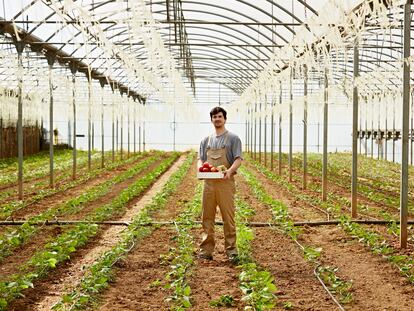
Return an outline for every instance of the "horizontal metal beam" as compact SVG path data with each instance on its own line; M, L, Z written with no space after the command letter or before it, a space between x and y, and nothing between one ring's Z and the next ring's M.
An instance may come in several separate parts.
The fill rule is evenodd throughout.
M193 46L214 47L218 46L223 47L250 47L261 48L259 47L268 48L273 48L271 47L280 48L285 45L281 45L253 44L236 44L238 43L231 44L209 43L177 43L171 42L173 43L164 42L164 46ZM56 42L47 42L47 44L54 45L91 45L89 46L96 45L100 45L100 43L94 42L81 43L65 42L60 42L54 41ZM111 42L115 45L124 46L144 46L144 42L135 42L127 43L123 42L119 43L115 42ZM30 42L30 44L35 45L42 45L46 44L43 40L38 42ZM0 43L1 44L12 44L11 40L10 42L4 42Z
M221 21L209 21L187 20L159 20L155 23L166 24L190 24L213 25L231 25L254 26L296 26L307 25L302 23L280 22L255 22ZM13 21L7 20L9 21L4 21L5 23L16 24L62 24L62 20L25 20L23 21L19 20ZM120 24L129 22L129 20L104 20L100 21L96 21L96 24ZM70 21L65 21L66 24L77 24L80 22L76 20Z
M79 71L88 76L88 65L81 61L70 56L70 55L54 46L48 42L41 41L41 39L34 35L29 33L23 29L20 28L16 29L11 23L5 23L0 17L0 33L8 33L10 36L15 37L17 31L22 41L26 44L30 46L33 51L33 42L40 42L43 44L41 46L42 50L36 48L36 53L49 54L56 55L56 59L61 65L66 67L69 69L72 64ZM127 86L119 82L119 80L115 80L105 75L96 69L91 68L90 73L90 78L98 80L104 78L106 78L109 83L116 85L117 89L130 95L134 97L143 98L141 95ZM67 62L68 59L71 62Z
M214 67L194 67L194 70L217 70L234 71L262 71L261 69L253 68L249 69L243 68L228 68L224 67L220 68ZM178 66L175 68L185 70L189 68L183 67Z
M229 47L252 47L277 48L281 48L285 45L276 44L272 44L268 45L264 44L236 44L238 43L231 44L209 43L173 43L164 42L164 45L169 46L180 46L184 45L193 46L199 46L208 47L212 46ZM57 45L78 46L87 45L91 46L100 45L100 43L96 42L77 42L49 41L47 43L53 45ZM402 49L402 45L399 44L394 46L388 45L387 46L370 44L360 45L360 48L373 49L379 49L377 48L386 49ZM144 42L111 42L115 45L120 46L144 46ZM37 42L32 42L29 44L36 45L41 45L45 44L44 40ZM10 45L14 43L11 41L4 42L0 42L0 45ZM347 49L352 49L352 46L346 46ZM411 48L414 49L414 47Z
M55 220L53 221L39 222L35 223L31 223L31 225L48 226L62 225L85 224L111 225L118 226L128 226L133 222L127 221L100 221L92 222L94 221L71 220ZM294 222L293 225L296 226L314 226L333 225L337 225L341 223L341 220L323 220L319 221L314 221ZM394 223L398 224L400 222L397 220L373 220L355 219L348 222L354 223L367 224L386 225ZM186 225L201 224L201 221L193 221L188 223L171 221L162 221L158 222L150 222L139 224L142 226L176 225L177 224L182 225ZM278 227L278 225L273 223L261 222L244 222L243 224L248 226L255 227ZM22 225L28 222L25 220L12 220L10 221L0 221L0 226L9 226ZM223 225L223 221L216 221L214 225ZM414 224L414 220L409 220L407 224Z

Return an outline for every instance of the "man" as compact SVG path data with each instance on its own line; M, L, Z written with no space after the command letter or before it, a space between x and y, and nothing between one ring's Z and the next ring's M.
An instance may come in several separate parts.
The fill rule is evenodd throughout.
M226 254L231 262L237 262L236 234L235 221L234 217L235 213L234 201L235 189L234 175L241 164L242 160L241 141L238 136L226 130L225 125L227 118L227 113L222 107L215 107L210 112L211 121L215 129L213 134L203 139L200 145L198 166L202 166L205 161L216 167L223 164L227 169L224 173L224 179L205 179L204 184L202 203L202 219L203 233L200 248L199 258L210 260L212 259L215 246L214 229L216 211L216 207L219 206L224 225L225 247Z

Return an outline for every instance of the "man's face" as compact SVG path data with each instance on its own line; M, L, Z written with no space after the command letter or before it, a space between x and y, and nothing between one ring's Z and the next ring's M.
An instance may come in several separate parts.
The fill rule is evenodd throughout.
M211 120L214 126L217 128L224 126L224 125L226 121L222 112L220 112L218 113L213 115Z

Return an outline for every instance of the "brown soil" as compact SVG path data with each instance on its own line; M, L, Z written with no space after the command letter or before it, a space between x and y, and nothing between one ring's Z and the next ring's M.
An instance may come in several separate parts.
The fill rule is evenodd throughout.
M360 193L358 195L358 205L365 205L369 207L372 211L359 211L360 218L366 218L370 219L375 218L381 218L378 213L373 211L380 211L381 210L386 211L395 217L398 218L399 215L398 206L391 206L385 203L374 202ZM338 183L332 182L332 177L328 176L328 193L332 193L338 196L345 198L349 201L351 200L351 195L350 190L342 186ZM300 190L302 187L302 176L303 172L295 167L294 166L292 170L293 178L292 183L296 185ZM321 176L315 176L311 174L308 174L308 181L310 185L312 183L321 185ZM286 179L288 178L288 168L287 166L283 172ZM343 206L342 208L344 213L349 213L349 208ZM373 191L384 192L377 189L373 188ZM409 217L414 217L410 211L409 213ZM349 185L351 182L349 179Z
M339 268L339 276L345 280L353 280L354 301L346 308L356 310L395 310L395 306L401 306L400 310L411 310L406 307L414 305L414 286L406 281L392 265L384 261L381 257L372 254L362 245L344 233L340 227L324 226L320 227L305 228L299 240L303 244L315 247L322 247L323 251L321 260L323 264ZM284 201L289 207L289 212L295 220L308 220L312 219L312 213L317 216L317 212L308 213L306 210L311 208L303 202L293 202L282 198L286 196L289 197L288 193L280 188L277 184L267 179L257 172L256 175L266 188L273 188L272 194L275 198ZM398 304L398 301L403 301L408 304ZM302 218L301 214L307 216Z
M239 288L238 276L240 271L227 260L224 248L224 236L222 228L216 228L216 251L213 260L196 259L197 263L192 274L190 285L192 293L193 310L213 310L209 305L210 301L217 299L226 294L232 296L235 302L234 307L220 308L222 310L243 310L243 303L241 300L242 294ZM200 229L192 231L197 238L195 243L199 243L202 230Z
M82 276L84 268L92 263L105 251L112 247L118 241L120 233L124 227L114 226L102 226L100 232L84 247L73 253L70 261L61 264L55 270L51 271L45 279L37 281L34 289L30 289L25 292L25 297L15 301L10 305L10 310L50 310L51 306L57 301L61 295L75 286ZM178 162L183 160L178 160L175 165L160 177L148 193L142 197L142 201L149 202L148 196L154 196L160 187L158 183L162 180L161 184L167 181L167 175L170 176L177 167ZM131 210L126 213L124 220L129 220L138 213L140 209L144 207L143 202L140 201L130 205Z
M302 236L305 243L311 245L323 248L322 259L325 265L335 266L339 268L339 276L353 281L353 292L354 300L348 309L357 310L411 310L414 305L414 285L408 283L404 277L400 276L394 267L379 256L370 253L360 244L347 235L338 226L332 227L327 227L307 228Z
M97 208L106 204L111 201L120 194L123 190L127 188L149 172L157 168L165 157L162 157L161 159L154 162L144 169L139 173L132 178L126 180L111 187L111 190L104 196L90 203L85 205L80 211L74 214L70 215L64 215L57 217L60 219L79 220L83 219ZM139 197L133 199L127 206L131 206L145 194L145 190Z
M164 298L169 294L163 286L165 284L164 277L169 270L169 266L160 263L160 255L168 253L170 247L176 245L170 238L176 234L171 228L164 227L155 231L152 235L145 239L129 254L127 258L118 265L117 269L116 278L102 298L103 303L100 310L168 310L168 305Z
M29 243L23 245L13 252L13 256L9 256L2 262L0 272L0 279L5 279L12 274L18 273L20 269L19 263L27 262L38 250L43 248L46 243L49 242L55 238L57 232L63 232L71 228L57 228L49 226L45 226L36 233L36 238L31 238ZM144 175L149 171L158 165L160 161L156 161L155 163L134 178L125 181L114 186L111 192L99 199L88 204L79 212L74 215L66 215L64 219L82 219L89 214L95 209L111 201L123 189L127 187L134 182L138 178ZM144 194L142 194L138 197L133 199L128 205L129 208L134 205ZM121 168L122 171L128 168ZM117 171L119 175L121 171Z
M336 274L345 280L352 280L354 301L344 307L348 310L411 310L414 303L414 286L398 273L397 269L377 255L372 254L360 243L348 235L338 226L304 227L299 242L306 245L323 248L321 262L326 265L340 268ZM117 264L115 279L100 298L101 310L167 310L172 306L166 300L172 292L164 288L166 275L170 269L168 265L160 261L160 256L168 253L170 247L175 245L172 238L176 232L170 227L162 227L155 230L151 235L139 242L126 258ZM336 310L336 307L313 274L313 265L306 261L299 247L287 236L272 228L255 228L255 238L252 243L253 257L258 264L273 274L278 290L277 294L279 301L275 309L282 310L284 302L291 302L296 310ZM102 231L85 247L76 252L70 262L66 262L50 273L47 278L35 283L35 289L26 292L26 297L16 301L9 310L49 310L51 305L78 282L82 275L82 267L91 263L106 249L115 243L119 235L115 229L103 227ZM213 261L196 259L189 282L192 290L192 310L213 310L209 305L210 301L226 294L231 295L235 300L235 306L224 310L243 310L242 294L239 289L238 277L240 270L228 262L225 256L222 227L216 227L217 246ZM289 212L294 220L326 219L326 215L299 200L292 199L292 195L256 171L256 176L273 197L286 203L289 207ZM194 166L176 192L170 197L165 210L153 216L157 220L172 220L193 196L196 182ZM267 222L272 218L269 209L257 200L243 179L237 176L237 187L239 196L256 208L256 213L250 221ZM153 192L148 192L146 196L131 204L121 219L129 219L140 209L135 207L149 200ZM201 229L197 228L192 231L195 238L196 248L200 240ZM306 190L309 195L320 195L308 190ZM383 227L371 227L376 230L384 230ZM310 176L310 180L318 180ZM160 184L153 187L159 189Z
M27 180L23 179L24 199L26 201L30 200L30 197L37 194L41 190L49 188L49 175L46 175L42 177L32 178ZM11 184L0 186L0 193L9 192L11 193L3 200L2 204L9 202L13 200L18 200L17 195L17 182ZM55 170L54 172L55 188L58 188L62 185L69 181L73 177L69 176L62 178L63 174L63 170ZM87 162L77 166L77 175L79 176L88 171ZM91 170L96 169L100 167L101 159L96 159L92 161ZM70 166L69 170L73 169Z
M115 280L101 298L102 303L101 310L168 310L168 304L165 299L169 295L169 291L164 288L165 283L164 279L170 268L168 264L161 264L161 256L167 254L170 248L176 245L171 238L175 236L176 232L170 227L163 227L156 230L148 237L141 241L133 251L129 253L126 258L117 269ZM187 202L192 199L197 181L194 172L196 167L193 167L179 186L177 190L169 199L165 208L161 212L156 214L153 218L157 220L173 220L179 213Z
M308 220L320 220L323 214L320 210L311 209L311 206L307 203L296 200L289 204L289 212L293 220L297 221ZM274 198L287 202L292 199L281 186L277 185L276 183L268 184L268 179L256 171L255 176L259 178L269 194L273 192ZM399 237L388 233L386 226L371 226L371 230L372 230L382 235L389 244L395 248L397 253L402 254L407 254L407 251L399 250ZM328 191L338 196L350 199L348 190L333 183L328 183ZM388 207L385 205L376 205L367 199L362 198L358 201L370 206L378 210L386 210L390 213L390 209L395 214L392 208ZM359 213L359 218L366 219L379 219L380 217L374 217L367 215L370 214L365 212L363 213ZM320 177L309 176L309 182L314 183L320 183ZM320 193L316 193L310 190L302 190L303 193L312 196L320 196ZM301 187L301 183L298 178L294 178L293 184L300 188ZM408 253L413 252L414 250L414 245L410 242L408 245ZM342 212L349 215L349 208L343 207ZM414 237L414 233L410 227L408 228L409 236ZM278 190L277 193L274 193L275 186ZM303 205L307 206L309 209L303 209ZM295 171L295 174L299 173ZM307 213L304 215L300 214Z
M297 308L301 310L323 310L334 309L335 305L316 278L313 273L314 267L304 259L302 252L292 239L274 229L266 228L255 228L255 238L252 244L252 249L255 261L261 265L266 270L272 273L275 278L275 283L278 288L277 294L279 301L279 307L285 302L291 302ZM253 195L244 180L240 180L239 185L240 193L243 193L243 199L251 205L256 207L256 214L251 221L264 222L271 222L271 213L268 207L259 202ZM275 193L275 187L272 192ZM282 193L278 192L278 196ZM297 203L292 201L293 204Z
M97 185L102 183L127 170L136 165L140 162L146 159L148 157L143 157L132 163L122 165L110 171L105 171L97 176L71 188L66 190L47 197L37 202L14 212L12 217L8 218L17 219L28 218L28 217L39 214L47 209L57 206L67 201L68 199L73 198L78 196L82 193Z

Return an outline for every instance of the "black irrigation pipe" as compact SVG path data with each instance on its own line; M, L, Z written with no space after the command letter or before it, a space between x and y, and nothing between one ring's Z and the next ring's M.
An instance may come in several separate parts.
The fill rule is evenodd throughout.
M77 220L54 220L52 221L41 222L35 223L30 223L33 225L61 225L84 224L114 225L117 226L127 226L132 223L129 221L96 221L96 222ZM342 222L339 220L325 220L321 221L316 221L294 222L293 225L296 226L313 226L336 225L340 224ZM354 220L351 220L348 222L365 224L386 225L394 223L398 224L400 222L398 220L394 221L382 220L365 220L358 219ZM0 226L5 226L22 225L28 222L24 220L10 220L8 221L0 221ZM253 227L273 227L278 226L272 223L260 222L250 222L244 224ZM155 222L143 223L142 226L150 226L154 225L158 226L169 225L174 225L179 223L171 221L165 221L163 222ZM218 225L223 225L223 221L216 221L215 224ZM201 221L195 221L190 224L201 224ZM414 220L409 220L407 224L414 224Z

